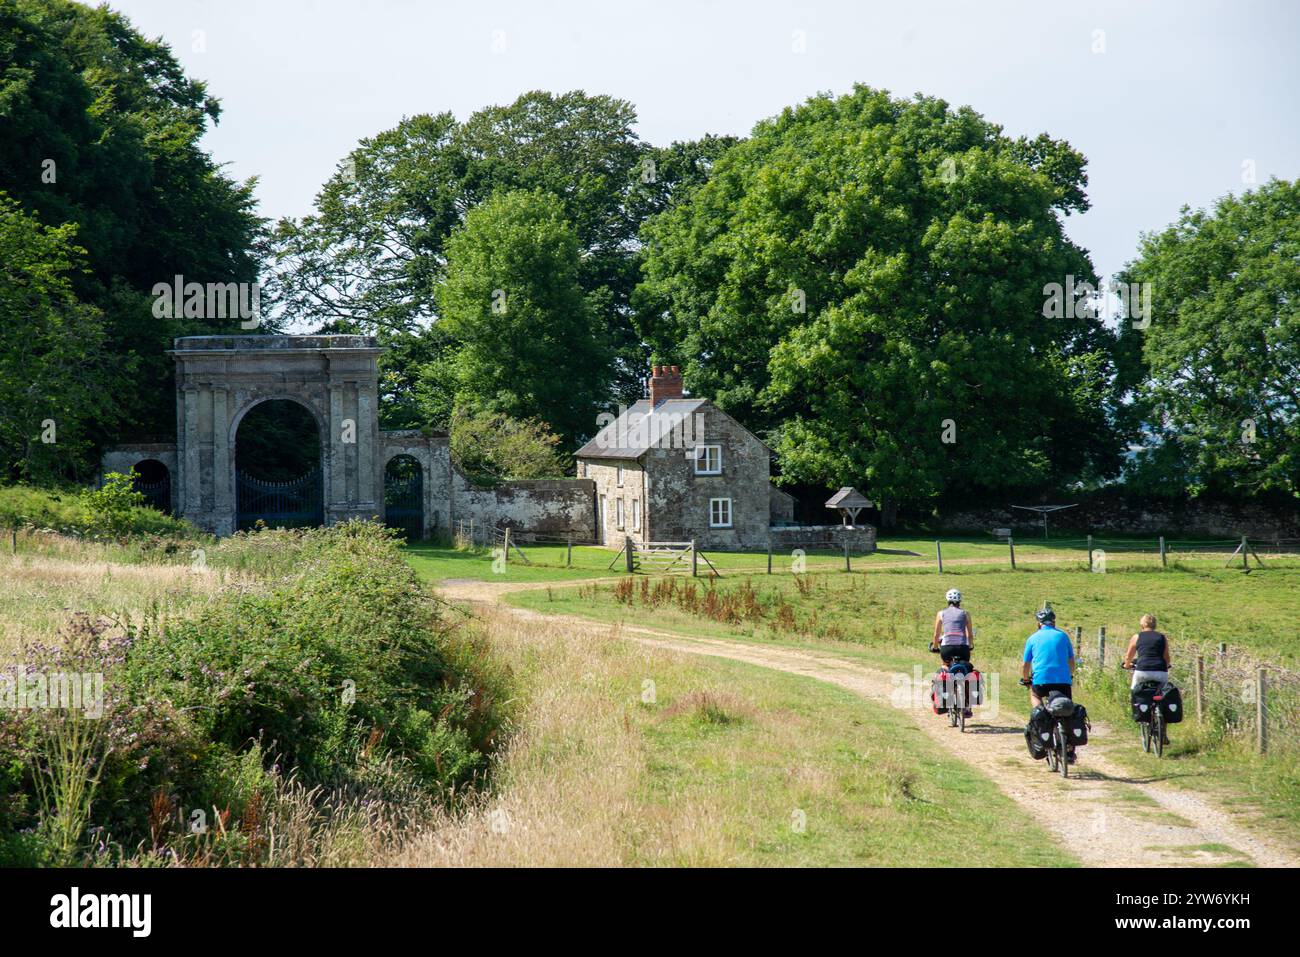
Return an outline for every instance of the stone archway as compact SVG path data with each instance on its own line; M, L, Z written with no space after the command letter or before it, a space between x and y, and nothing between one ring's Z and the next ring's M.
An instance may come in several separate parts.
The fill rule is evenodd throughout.
M389 527L401 530L409 542L425 538L424 493L424 468L418 459L409 454L403 453L391 457L385 465L384 478L384 508L385 522Z
M327 525L353 518L374 518L382 515L382 468L378 454L378 357L382 351L369 336L202 336L175 340L178 440L174 508L193 523L217 534L232 534L238 521L235 447L238 425L251 409L268 400L290 400L305 406L319 423L321 439L322 518Z
M171 513L172 489L172 472L163 461L153 457L141 459L132 466L133 490L145 495L145 504L167 514Z
M326 440L323 422L308 405L293 397L269 398L254 400L233 418L229 445L234 451L233 457L236 515L236 527L240 530L252 529L260 521L272 527L314 527L324 524L324 500L323 481Z

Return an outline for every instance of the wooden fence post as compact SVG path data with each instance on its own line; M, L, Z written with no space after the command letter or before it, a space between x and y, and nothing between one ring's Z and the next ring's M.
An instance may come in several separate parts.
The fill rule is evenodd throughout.
M844 540L844 548L845 570L847 572L851 572L850 551L850 547L847 535Z
M1081 656L1082 648L1082 625L1076 625L1075 632L1074 651L1076 655Z
M1205 696L1204 656L1198 655L1195 660L1195 682L1196 712L1198 724L1204 722Z
M691 540L690 544L691 554L691 571L692 577L697 577L697 559L696 540Z
M1159 550L1162 567L1167 567L1167 557L1165 540L1164 536L1159 536Z
M16 555L17 533L17 527L16 525L11 528L11 555Z
M767 574L771 576L772 572L773 547L771 539L769 537L767 544Z
M1009 550L1011 569L1016 570L1016 562L1015 557L1013 536L1008 535L1008 540Z
M1241 549L1243 569L1248 571L1249 569L1248 559L1249 561L1247 536L1243 535L1241 541Z
M1103 671L1105 667L1105 656L1106 630L1106 626L1100 626L1098 632L1098 667L1099 671Z
M504 530L503 543L503 564L507 566L509 562L510 538L510 529L507 525Z
M1094 569L1093 546L1093 537L1090 533L1087 537L1088 561L1089 569L1090 573Z
M469 539L471 548L476 547L474 523L473 518L469 518Z
M943 567L941 545L940 541L937 539L935 543L936 547L936 551L938 566L938 571L941 575L943 572Z
M1260 754L1266 753L1267 747L1267 719L1265 677L1265 668L1257 668L1256 707L1257 735L1257 749Z
M631 574L634 570L634 550L633 542L630 536L625 535L625 547L626 571Z
M566 567L572 567L572 533L569 533L566 537Z

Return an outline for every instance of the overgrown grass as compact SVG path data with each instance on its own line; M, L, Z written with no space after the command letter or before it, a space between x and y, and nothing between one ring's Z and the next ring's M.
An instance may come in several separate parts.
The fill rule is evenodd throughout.
M351 523L327 530L243 535L218 548L234 564L260 570L197 603L163 614L154 602L111 619L74 615L54 637L19 632L20 645L5 673L11 694L19 682L56 674L98 675L104 684L100 715L76 707L11 707L0 711L0 746L10 758L0 769L0 863L188 863L231 864L313 859L302 841L292 853L274 846L276 814L289 813L308 831L332 816L355 820L402 816L401 808L454 804L458 793L481 783L504 729L509 682L476 635L445 619L441 605L419 582L387 531L368 523ZM156 575L177 570L116 565L98 579L101 600L120 600L116 580L142 570ZM31 569L41 562L21 555L10 564ZM90 739L71 730L88 726L97 732Z

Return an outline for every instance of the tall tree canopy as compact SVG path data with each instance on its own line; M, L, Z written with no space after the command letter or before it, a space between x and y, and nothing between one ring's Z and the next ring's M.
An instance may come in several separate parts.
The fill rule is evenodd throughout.
M106 335L100 310L77 299L72 279L84 270L84 250L73 244L75 226L46 227L0 192L0 411L0 478L32 480L69 479L88 468L95 427L112 422L116 415L105 389L106 368L102 352Z
M1085 309L1045 319L1045 288L1051 283L1097 281L1088 256L1063 235L1061 215L1086 209L1084 159L1068 145L1045 137L1011 140L973 111L923 96L906 102L861 85L844 97L819 96L757 126L751 138L722 155L709 181L647 225L643 324L657 357L684 364L688 386L772 437L786 479L827 485L858 484L884 497L920 503L942 492L1029 489L1118 468L1111 422L1114 337Z
M276 230L276 276L288 320L323 330L368 332L379 335L391 350L385 358L385 422L410 425L422 421L429 405L416 400L415 371L438 358L450 344L439 324L438 288L447 274L447 239L466 214L498 192L541 190L556 198L574 231L580 251L578 281L603 330L608 397L635 397L648 356L636 329L631 299L638 277L638 230L642 222L706 179L712 161L732 140L714 137L658 149L641 142L634 133L635 111L626 101L576 91L558 95L535 90L506 105L482 109L460 124L450 113L409 117L393 129L361 141L319 193L315 215L281 222Z
M1134 399L1147 413L1154 440L1135 481L1168 484L1224 495L1247 495L1260 492L1300 495L1300 183L1274 180L1254 191L1220 199L1212 211L1184 209L1178 221L1164 231L1142 237L1138 257L1125 269L1124 281L1150 284L1153 312L1145 330L1126 325L1124 336L1140 350L1147 378L1136 388Z
M580 283L581 264L578 238L558 199L543 190L500 192L471 211L447 242L447 276L440 290L441 330L451 347L425 370L432 396L452 395L456 407L500 413L522 420L535 416L551 426L568 447L594 433L597 412L607 397L608 355L597 320Z
M235 330L238 319L159 319L153 315L151 289L178 274L197 283L252 282L258 277L254 248L261 224L253 212L252 183L238 184L226 176L198 144L208 122L216 122L220 109L201 82L188 79L166 45L143 38L120 13L61 0L0 0L0 188L46 225L77 224L77 241L86 251L87 270L68 273L74 294L102 310L107 333L101 347L113 373L106 382L121 428L167 432L175 422L172 392L155 384L170 381L171 365L164 353L174 335ZM112 437L102 430L96 439Z

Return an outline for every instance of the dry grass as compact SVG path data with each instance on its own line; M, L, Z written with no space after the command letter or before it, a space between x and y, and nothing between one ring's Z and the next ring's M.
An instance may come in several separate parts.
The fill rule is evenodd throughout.
M78 612L115 618L155 613L165 617L184 614L198 603L206 600L237 577L227 570L176 565L119 564L107 561L81 561L21 554L0 556L0 655L16 650L24 639L49 640L55 636L71 614Z

